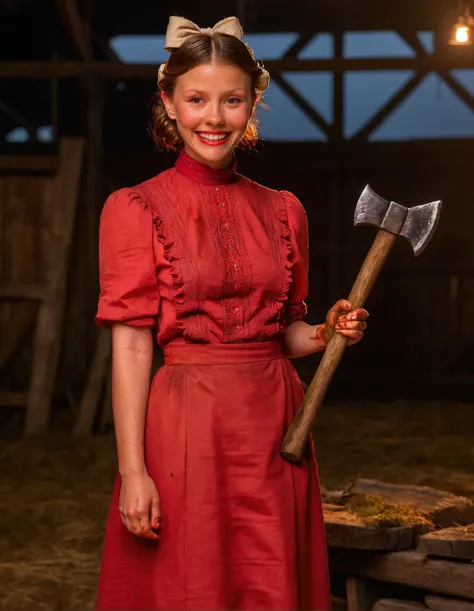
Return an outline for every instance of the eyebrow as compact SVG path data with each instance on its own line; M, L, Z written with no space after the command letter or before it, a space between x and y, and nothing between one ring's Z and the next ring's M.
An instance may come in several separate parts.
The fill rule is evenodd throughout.
M197 90L199 89L189 88L183 92L184 95L188 95L192 94L197 95L205 95L206 93L205 91ZM236 88L227 91L222 95L227 96L231 94L236 94L238 93L242 95L245 95L245 90L241 88Z

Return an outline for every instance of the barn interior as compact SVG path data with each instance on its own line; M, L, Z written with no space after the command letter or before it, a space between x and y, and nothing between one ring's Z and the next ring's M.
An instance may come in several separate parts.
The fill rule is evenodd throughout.
M271 85L258 112L261 139L255 150L236 152L239 172L268 187L292 191L302 202L308 215L310 238L308 323L322 322L331 304L348 294L376 235L374 227L354 227L354 209L366 184L387 200L410 207L441 200L443 204L438 226L425 250L416 256L407 241L398 239L366 303L371 322L363 342L345 352L316 421L314 435L323 489L338 492L362 478L406 486L431 486L470 504L474 501L473 403L474 281L470 184L474 141L474 3L462 0L400 0L397 4L367 0L294 0L291 4L266 0L188 1L0 0L0 410L2 494L0 520L0 609L93 609L105 518L116 468L111 399L111 335L93 324L98 298L98 229L102 205L111 191L136 184L174 165L176 154L157 151L148 129L158 67L167 58L163 43L169 15L180 14L205 28L230 15L238 16L257 57L271 73ZM370 609L367 579L415 589L396 595L438 611L455 608L425 599L426 592L457 597L474 608L474 574L462 573L469 585L437 590L424 576L395 579L373 565L362 576L338 558L335 562L335 604L349 611ZM293 362L302 381L309 385L322 358L319 353ZM160 349L156 349L155 370L163 363Z

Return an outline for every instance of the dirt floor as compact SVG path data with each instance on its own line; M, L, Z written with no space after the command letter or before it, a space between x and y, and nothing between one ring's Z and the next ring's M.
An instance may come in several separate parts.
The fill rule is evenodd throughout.
M0 459L0 611L65 610L73 611L93 608L103 530L115 469L115 451L113 435L77 440L60 431L41 438L18 440L3 436ZM391 482L430 485L474 498L474 405L399 402L395 403L343 404L325 407L320 413L315 436L322 484L328 489L339 489L357 477L377 478Z

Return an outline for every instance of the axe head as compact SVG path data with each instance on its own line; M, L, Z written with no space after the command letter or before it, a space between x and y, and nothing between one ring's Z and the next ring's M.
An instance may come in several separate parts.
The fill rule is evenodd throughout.
M356 206L354 218L354 225L372 225L396 235L400 235L406 238L412 247L416 257L425 249L436 229L442 206L441 200L409 208L400 205L394 202L390 202L377 195L368 185L362 193Z

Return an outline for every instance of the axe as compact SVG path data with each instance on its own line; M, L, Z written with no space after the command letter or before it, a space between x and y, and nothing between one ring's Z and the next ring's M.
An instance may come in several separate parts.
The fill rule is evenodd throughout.
M436 228L442 205L441 200L409 208L386 200L376 194L368 185L361 194L355 210L354 226L373 225L379 229L371 248L359 272L348 299L354 309L363 307L388 256L398 235L403 236L409 241L416 257L422 252L429 242ZM284 438L280 450L282 457L291 462L296 462L301 458L313 427L317 411L324 399L326 392L345 350L348 339L334 333L326 348L316 373L308 389L302 404Z

